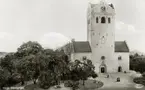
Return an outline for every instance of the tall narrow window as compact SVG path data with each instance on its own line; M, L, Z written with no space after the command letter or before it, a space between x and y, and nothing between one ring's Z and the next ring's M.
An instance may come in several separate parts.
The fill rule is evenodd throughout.
M105 17L102 17L101 19L101 23L106 23L106 21Z
M108 19L108 23L111 23L111 19L109 17Z
M122 72L122 67L120 65L118 68L118 72Z
M100 22L99 21L97 16L96 19L96 23Z

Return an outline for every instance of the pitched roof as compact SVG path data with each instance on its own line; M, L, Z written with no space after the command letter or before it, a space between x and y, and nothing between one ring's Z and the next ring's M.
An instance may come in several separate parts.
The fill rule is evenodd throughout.
M80 53L91 52L91 48L89 42L87 41L73 41L73 44L74 52L78 53L79 52ZM115 44L115 52L129 52L129 49L125 41L116 41Z
M79 52L83 53L87 52L91 52L91 48L89 42L87 41L79 41L75 42L74 40L73 44L74 52L78 53L77 52L81 53Z
M125 41L116 41L115 44L115 52L129 52L129 49Z

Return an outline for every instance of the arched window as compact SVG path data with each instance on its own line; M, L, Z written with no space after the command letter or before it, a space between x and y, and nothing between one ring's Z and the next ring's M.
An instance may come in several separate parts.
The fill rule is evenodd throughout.
M106 21L105 17L102 17L101 19L101 23L106 23Z
M97 16L96 19L96 23L100 22L99 21Z
M122 72L122 67L120 65L118 68L118 72Z
M108 23L111 23L111 19L109 17L108 19Z

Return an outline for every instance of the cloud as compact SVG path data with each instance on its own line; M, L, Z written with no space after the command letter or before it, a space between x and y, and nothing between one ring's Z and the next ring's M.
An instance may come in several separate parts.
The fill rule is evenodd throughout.
M127 24L121 21L117 21L116 24L117 33L124 34L133 34L138 32L140 32L136 30L136 28L132 25L131 24Z
M40 44L42 44L42 46L46 48L50 48L55 49L65 44L71 40L67 37L59 33L53 32L49 32L51 33L47 33L43 35L40 39Z

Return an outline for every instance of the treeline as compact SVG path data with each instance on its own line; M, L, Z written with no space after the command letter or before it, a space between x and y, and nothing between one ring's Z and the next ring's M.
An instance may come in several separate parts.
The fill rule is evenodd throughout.
M145 71L145 56L143 55L139 55L138 53L134 53L136 54L130 55L130 69L136 71L137 72L144 73Z
M93 78L97 77L97 75L94 71L95 68L91 61L86 59L82 61L76 60L73 62L68 59L67 54L66 56L63 50L60 50L62 51L48 49L44 49L39 43L30 41L25 43L24 43L18 48L16 52L7 54L5 57L1 58L0 63L0 86L2 90L4 86L5 87L8 87L14 85L18 83L21 83L21 85L24 85L26 81L33 81L34 84L38 84L41 88L48 88L54 85L58 85L62 82L66 80L70 80L75 82L81 80L85 80L89 77L93 77Z

